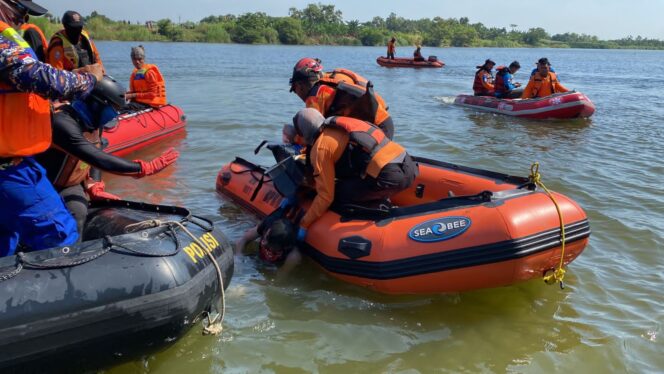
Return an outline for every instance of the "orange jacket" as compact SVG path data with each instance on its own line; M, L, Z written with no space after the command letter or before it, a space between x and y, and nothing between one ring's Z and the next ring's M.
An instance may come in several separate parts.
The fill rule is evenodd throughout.
M48 48L48 63L56 68L70 71L81 67L79 56L74 45L68 40L64 29L55 33L51 38ZM81 45L85 51L86 50L92 54L91 64L97 63L102 64L98 51L94 43L86 31L82 31L81 36Z
M522 94L521 98L527 99L532 98L536 98L549 96L555 93L566 92L570 91L559 82L555 73L549 72L547 77L542 78L540 74L536 73L532 75L527 85Z
M345 105L334 105L340 107L332 112L333 104L341 104L335 101L337 98L337 89L338 83L332 82L324 78L314 86L305 100L305 104L307 108L312 108L317 110L325 117L329 117L335 115L353 117L352 109ZM380 95L374 94L378 105L374 117L370 122L380 125L390 116L386 108L386 104ZM358 90L364 91L366 88L358 84L347 83L346 79L339 79L338 82L343 82Z
M141 69L134 69L130 78L130 92L137 94L136 98L132 99L133 101L149 105L156 108L167 104L165 82L162 75L156 65L150 64L144 64Z
M39 60L43 62L47 62L46 61L48 42L44 34L40 28L33 24L25 23L20 26L21 35L25 41L27 33L33 33L37 35L38 42L41 42L41 45L31 45L31 47L36 54Z
M51 129L50 106L49 101L33 93L18 92L0 79L0 158L30 156L45 151L51 145ZM15 42L25 49L30 50L36 60L36 56L26 41L22 39L18 32L5 23L0 21L0 32L5 37Z
M479 94L488 95L492 95L494 91L494 84L493 86L494 78L490 72L482 68L476 72L474 81L473 85L473 89L474 93Z
M299 224L306 229L321 216L332 204L335 195L335 178L344 176L336 176L337 171L344 174L353 174L376 178L384 166L406 153L405 149L395 142L389 140L382 131L372 124L349 117L330 117L324 124L320 134L311 148L309 159L312 167L317 195ZM348 170L348 165L336 165L348 148L349 143L356 144L362 149L369 149L366 165L353 164L354 170Z

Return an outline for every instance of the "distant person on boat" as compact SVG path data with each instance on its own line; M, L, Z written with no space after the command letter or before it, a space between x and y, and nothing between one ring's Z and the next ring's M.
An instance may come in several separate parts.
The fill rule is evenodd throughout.
M101 141L104 125L116 118L119 112L125 105L125 88L113 79L107 76L98 82L90 96L84 100L74 100L68 105L61 106L54 115L52 124L53 134L53 146L47 151L36 158L45 168L49 179L53 184L77 222L78 233L81 233L87 216L88 200L120 199L116 196L106 192L100 173L91 173L91 168L115 174L140 178L157 173L176 161L180 154L171 148L155 159L148 162L140 160L131 161L106 153L102 150Z
M521 97L526 99L546 97L556 93L568 92L569 90L560 83L557 78L556 73L550 71L550 63L546 58L538 60L538 71L536 74L532 75Z
M263 220L256 226L246 231L240 239L236 242L235 249L236 255L241 255L247 244L250 242L260 238L258 250L258 255L260 259L266 263L276 265L280 267L280 273L283 275L287 274L301 262L301 254L297 247L297 223L302 214L296 206L287 199L283 199L281 206Z
M494 79L492 74L492 70L496 63L488 58L483 65L475 67L478 69L475 75L473 86L474 96L494 96Z
M26 16L26 23L21 24L20 29L21 36L30 46L37 56L38 60L42 62L46 62L48 42L42 30L35 24L27 23L29 19L29 16Z
M421 46L417 44L416 49L413 54L414 58L414 61L425 61L425 58L422 56L421 51Z
M156 65L145 63L145 51L144 46L140 45L131 49L131 59L135 68L130 78L130 89L126 96L127 100L130 100L129 108L135 110L139 110L152 107L156 108L166 105L166 91L164 78Z
M520 65L518 61L514 61L507 67L500 67L497 72L494 83L495 91L495 96L498 98L520 98L524 90L517 89L521 86L521 83L513 82L513 75L520 69Z
M340 115L351 117L377 124L391 140L394 135L394 125L392 119L387 110L387 106L381 96L374 93L372 84L353 72L345 69L335 69L335 74L324 74L322 65L320 60L312 58L303 58L296 63L290 82L290 91L296 93L305 103L306 107L316 109L325 117ZM350 79L355 83L349 83Z
M78 238L75 221L65 207L60 197L48 181L44 169L31 157L48 149L51 143L51 117L49 99L83 98L90 94L97 80L102 78L102 70L98 65L89 66L77 73L63 71L38 61L37 56L17 31L27 15L42 16L48 11L32 1L0 0L0 99L0 194L2 201L0 212L0 256L14 255L19 242L28 250L38 250L75 243Z
M65 12L62 18L63 29L57 32L52 36L48 46L47 62L56 68L71 71L92 64L102 64L98 51L94 43L88 34L83 28L85 23L82 17L78 12L69 10Z
M388 43L387 48L387 58L392 60L395 58L396 46L396 38L394 37L392 37Z
M311 168L316 192L316 196L300 223L297 239L304 240L307 230L334 202L340 205L349 204L376 204L387 203L386 199L410 186L418 174L418 167L402 146L388 139L380 129L371 123L348 117L335 116L325 119L317 110L307 108L299 111L293 119L296 130L304 145L308 148L307 163Z
M548 58L544 57L542 57L535 63L536 67L531 71L531 77L537 73L538 71L538 67L540 63L548 64ZM549 63L549 69L550 71L555 73L555 69ZM560 81L560 77L557 77L559 81Z

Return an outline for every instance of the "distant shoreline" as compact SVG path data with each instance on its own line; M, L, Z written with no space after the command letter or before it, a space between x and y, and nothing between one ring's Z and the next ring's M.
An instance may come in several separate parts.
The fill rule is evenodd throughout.
M175 23L168 19L146 22L142 24L133 24L127 21L113 20L94 11L85 18L86 28L95 40L144 42L148 41L236 44L293 45L385 46L390 38L396 37L398 47L406 48L420 45L427 47L530 48L658 50L664 50L664 41L638 36L612 40L601 40L595 36L585 34L569 33L551 35L541 28L533 28L523 31L517 29L518 25L509 25L510 29L485 26L481 23L471 23L467 17L445 19L438 17L415 20L409 20L392 13L386 18L374 17L372 21L361 23L357 20L345 21L334 5L310 4L304 9L291 8L287 17L273 17L261 12L232 15L208 16L197 22ZM30 20L42 29L48 38L62 27L58 18L49 15Z

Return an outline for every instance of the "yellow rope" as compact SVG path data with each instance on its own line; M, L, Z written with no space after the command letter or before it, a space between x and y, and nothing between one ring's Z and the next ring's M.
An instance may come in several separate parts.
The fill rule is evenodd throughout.
M544 282L550 285L559 282L561 289L564 288L563 280L565 275L565 270L563 267L564 263L565 243L565 230L563 216L560 207L552 194L541 181L541 176L539 172L539 162L536 162L531 165L531 173L529 177L530 181L536 185L542 188L554 204L557 211L560 223L561 237L561 255L559 265L552 273L544 276Z

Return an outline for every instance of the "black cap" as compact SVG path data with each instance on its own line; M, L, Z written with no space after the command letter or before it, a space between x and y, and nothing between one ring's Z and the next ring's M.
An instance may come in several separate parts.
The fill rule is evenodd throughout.
M19 0L17 3L22 7L26 9L28 14L30 15L37 16L41 16L47 13L49 11L48 10L30 0Z
M538 60L537 64L544 65L550 65L548 58L544 57L543 57Z
M509 66L512 67L520 68L521 67L519 62L515 60L516 61L511 62Z
M78 12L69 10L65 12L62 18L62 23L65 27L69 27L73 28L82 27L85 25L84 19L83 18Z
M97 101L105 105L110 105L117 109L122 109L126 104L125 97L126 89L112 77L105 75L102 79L97 82L92 91L89 98Z

